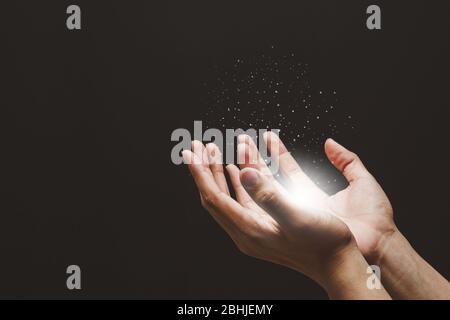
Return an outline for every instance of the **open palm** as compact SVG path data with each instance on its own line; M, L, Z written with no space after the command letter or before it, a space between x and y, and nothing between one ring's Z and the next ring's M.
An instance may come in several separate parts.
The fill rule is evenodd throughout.
M249 136L239 136L238 153L240 168L234 165L228 165L227 169L231 183L236 195L236 200L231 197L223 169L221 152L215 144L207 144L206 149L200 141L193 141L192 151L187 150L183 151L184 162L188 164L199 191L202 204L230 236L242 252L254 257L290 267L307 275L320 283L324 283L323 276L329 273L331 267L345 253L357 251L354 238L345 223L330 212L318 207L312 207L290 196L284 187L278 183L261 157L255 144Z
M314 269L323 264L315 262L314 267L297 262L318 260L317 252L321 252L323 256L333 256L335 251L346 246L354 238L359 249L369 262L376 263L378 248L386 237L395 230L392 215L392 208L384 192L356 155L329 138L325 144L325 152L332 163L346 178L349 183L347 188L331 196L322 191L303 171L276 134L269 132L264 135L264 140L271 154L272 161L276 162L288 186L283 186L277 181L261 156L252 138L245 135L239 136L238 153L239 168L233 164L226 167L236 196L236 202L231 196L224 173L220 151L214 144L209 144L205 147L198 141L193 142L193 152L185 150L183 155L192 173L198 187L203 205L226 231L242 251L249 255L288 266L314 276ZM253 188L248 185L250 175L258 174L264 183L263 187Z
M325 152L329 160L345 177L349 184L347 188L331 196L326 194L312 182L290 154L277 135L268 132L265 136L265 141L274 159L278 158L280 170L284 176L294 187L294 195L314 206L318 206L325 210L330 211L345 222L352 232L357 242L359 248L369 262L374 262L378 259L376 255L386 238L396 230L393 218L393 211L390 203L385 193L375 179L367 170L357 155L329 138L325 144Z

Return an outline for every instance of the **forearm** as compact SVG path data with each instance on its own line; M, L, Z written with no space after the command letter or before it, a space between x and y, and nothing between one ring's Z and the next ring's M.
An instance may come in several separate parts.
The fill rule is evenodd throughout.
M381 250L378 263L381 270L381 278L383 284L393 298L400 299L450 299L450 286L448 281L442 276L419 255L412 247L405 237L397 230L385 243Z
M370 288L367 283L371 274L367 273L369 265L368 264L358 249L351 249L338 256L328 272L326 277L320 283L327 293L330 299L347 300L386 300L391 298L387 292L382 286L378 288Z

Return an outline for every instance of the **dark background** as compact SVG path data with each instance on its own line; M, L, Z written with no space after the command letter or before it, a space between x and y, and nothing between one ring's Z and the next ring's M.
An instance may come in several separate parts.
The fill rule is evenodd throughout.
M2 2L0 13L1 56L0 80L0 164L0 297L5 298L302 298L326 298L325 293L309 279L288 269L243 256L201 207L194 185L184 167L172 165L170 133L178 127L192 128L193 120L201 120L204 113L199 88L213 64L226 64L236 58L263 52L271 45L292 52L309 65L312 85L337 89L342 105L358 122L358 133L341 134L339 141L357 152L382 185L393 203L397 224L419 253L446 277L450 277L448 187L449 176L448 125L450 5L446 2L412 1L180 1L156 4L151 1L46 1ZM382 9L382 30L374 32L365 29L366 9L369 4L379 4ZM65 9L69 4L81 5L83 31L67 31ZM82 291L66 290L66 267L71 264L81 265L82 273Z

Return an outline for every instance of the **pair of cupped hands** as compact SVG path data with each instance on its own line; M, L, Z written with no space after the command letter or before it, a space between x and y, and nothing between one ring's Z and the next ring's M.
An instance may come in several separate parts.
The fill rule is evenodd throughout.
M239 166L230 164L225 167L235 194L235 200L230 194L220 150L215 144L211 143L204 146L200 141L192 141L192 150L183 150L183 161L188 165L199 191L202 205L225 230L243 253L264 260L283 265L298 271L313 279L323 287L331 297L340 297L339 291L346 286L348 281L360 281L356 286L361 290L366 289L367 267L371 264L377 264L380 259L383 248L392 234L396 232L391 204L380 186L375 179L366 169L358 156L330 138L325 143L325 153L332 164L344 175L348 182L347 188L331 196L320 189L304 172L276 134L267 131L263 138L273 161L277 161L280 173L288 184L287 189L277 181L261 156L253 139L247 135L239 135L237 151ZM375 294L375 298L389 297L383 289Z

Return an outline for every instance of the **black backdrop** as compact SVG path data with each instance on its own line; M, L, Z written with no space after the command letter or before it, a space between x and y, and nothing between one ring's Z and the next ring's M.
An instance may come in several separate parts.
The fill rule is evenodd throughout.
M358 133L341 134L339 141L356 151L385 188L394 206L397 224L419 252L446 277L450 277L448 187L450 175L448 164L449 22L450 6L447 2L411 1L374 1L382 7L382 31L370 32L365 28L367 1L180 1L157 4L153 1L67 1L44 0L1 3L0 172L0 297L172 298L326 298L324 292L311 281L293 271L243 256L201 207L195 188L185 168L175 166L170 162L171 132L178 127L192 128L193 120L201 120L205 110L200 98L200 87L213 64L225 64L237 57L253 55L272 45L295 54L309 65L312 84L338 90L342 107L358 121ZM83 30L72 32L65 28L65 9L70 4L81 5ZM76 263L82 268L82 291L67 291L65 268Z

